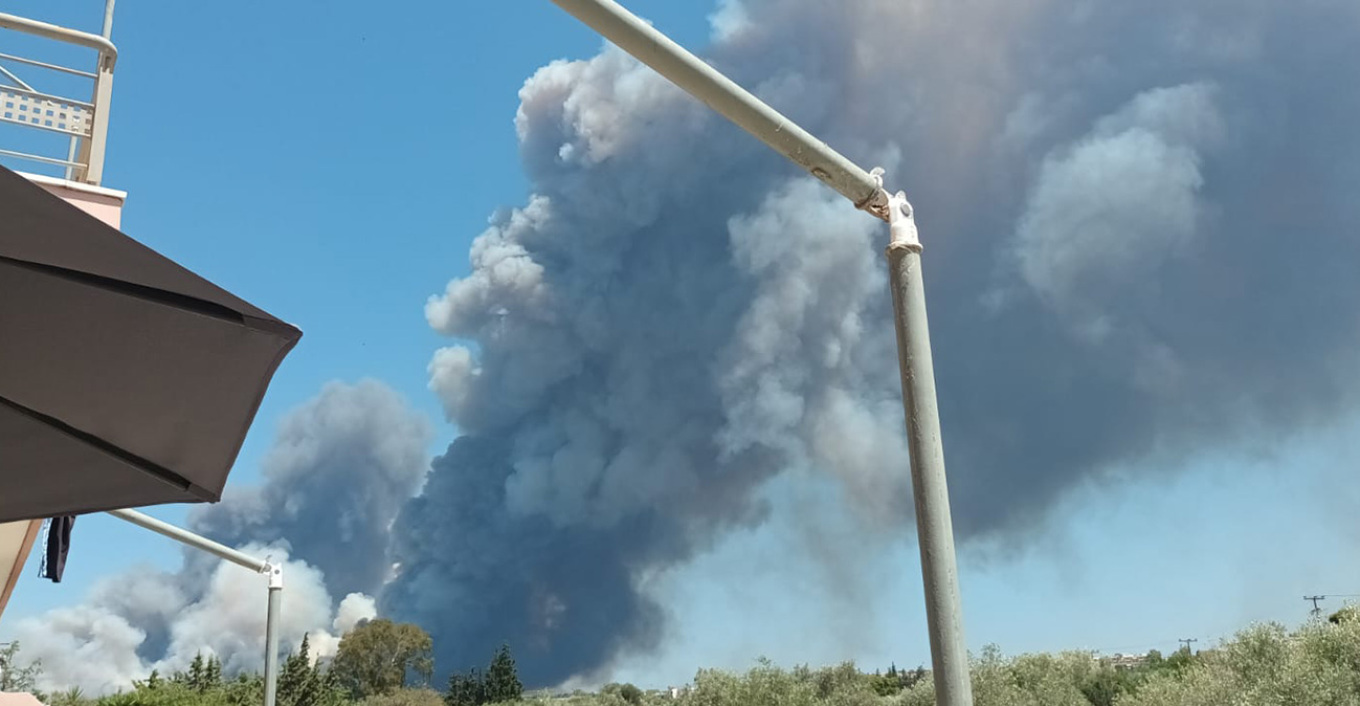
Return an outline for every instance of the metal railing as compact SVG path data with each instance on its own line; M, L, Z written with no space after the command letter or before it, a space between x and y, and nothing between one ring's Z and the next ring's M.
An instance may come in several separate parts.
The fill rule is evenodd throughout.
M65 167L65 179L97 185L101 182L106 145L113 73L118 51L110 40L114 0L106 0L103 34L98 35L0 12L0 28L95 50L97 57L93 72L0 51L0 122L67 136L67 150L64 156L0 148L0 155L35 163ZM49 80L58 74L80 77L90 83L90 98L85 100L64 96L53 90L44 92L28 81L30 74L40 74Z

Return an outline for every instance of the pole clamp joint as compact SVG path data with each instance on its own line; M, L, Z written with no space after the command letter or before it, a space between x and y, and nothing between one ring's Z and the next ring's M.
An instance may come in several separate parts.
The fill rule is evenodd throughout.
M268 576L268 589L274 590L283 588L283 567L281 563L274 563L267 558L264 567L261 568L260 573Z
M888 219L891 234L889 249L902 248L919 252L922 248L917 227L914 218L914 210L904 192L900 191L888 198Z
M881 167L875 167L869 174L877 187L872 195L855 206L883 220L890 225L891 237L888 250L903 249L919 252L922 248L914 218L914 209L902 191L890 195L883 187L883 177L885 170Z
M869 175L876 185L874 191L862 201L855 203L856 208L867 212L885 221L889 221L889 203L890 197L883 187L883 175L885 170L881 167L875 167L870 171Z

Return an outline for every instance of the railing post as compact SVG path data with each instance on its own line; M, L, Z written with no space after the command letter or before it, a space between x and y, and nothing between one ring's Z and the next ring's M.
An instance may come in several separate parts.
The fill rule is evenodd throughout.
M102 36L0 12L0 28L94 49L98 52L97 64L93 73L18 57L7 57L13 60L56 71L89 77L94 81L90 112L84 134L47 126L41 128L70 134L66 159L62 160L51 157L0 149L0 154L38 162L65 165L64 174L67 180L97 185L101 183L107 142L113 73L117 57L117 49L110 39L112 27L114 0L106 0ZM55 96L30 96L34 100L71 100ZM6 120L22 124L26 121ZM71 101L84 106L83 101Z
M81 167L76 169L76 180L96 185L101 183L106 146L113 76L113 58L101 52L91 103L95 105L91 119L91 135L89 139L81 140L80 159Z

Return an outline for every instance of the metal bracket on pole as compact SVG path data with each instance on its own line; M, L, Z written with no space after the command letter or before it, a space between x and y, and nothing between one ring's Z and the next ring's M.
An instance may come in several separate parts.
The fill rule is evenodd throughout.
M279 564L269 563L267 558L267 566L260 573L268 575L268 589L283 589L283 567Z
M914 210L904 192L899 191L889 198L887 210L889 216L890 236L889 249L896 248L905 248L919 253L922 249L916 224L914 220Z

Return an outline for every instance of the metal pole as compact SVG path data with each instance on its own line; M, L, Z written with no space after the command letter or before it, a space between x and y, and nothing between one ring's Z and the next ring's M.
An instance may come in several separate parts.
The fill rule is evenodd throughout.
M268 602L266 630L266 643L264 677L265 685L264 706L275 706L277 689L279 649L277 629L282 587L282 578L281 567L271 567L268 591Z
M856 206L890 222L892 235L888 254L918 530L937 705L942 706L973 706L954 544L920 263L920 245L911 208L903 193L890 197L876 174L866 172L612 0L552 0L557 5L851 200Z
M131 509L110 510L109 514L182 543L204 551L258 573L267 573L272 565L268 561L258 559L209 539Z
M617 3L613 0L552 0L556 4L654 70L816 177L862 208L879 211L883 189L871 175Z
M70 136L68 144L68 149L67 162L74 162L79 154L79 140L74 136ZM65 179L71 182L74 178L74 167L70 165L65 167Z
M938 408L921 265L921 248L911 206L901 192L889 199L891 241L887 248L891 292L893 296L903 401L907 427L916 515L937 705L969 706L973 703L962 619L962 610Z
M265 696L264 706L275 706L277 688L279 652L277 630L283 584L282 566L265 560L261 560L184 529L130 509L110 510L110 515L200 550L205 551L227 561L268 576L268 597L264 663Z
M104 16L101 35L106 39L111 39L111 35L113 23L115 0L106 0Z

